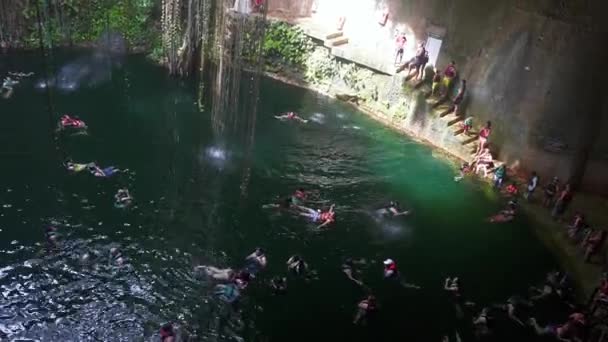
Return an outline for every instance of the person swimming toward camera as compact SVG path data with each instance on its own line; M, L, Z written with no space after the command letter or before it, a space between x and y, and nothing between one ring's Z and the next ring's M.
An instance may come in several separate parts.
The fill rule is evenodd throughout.
M129 206L132 202L133 199L130 194L128 190L129 189L123 188L125 189L119 189L115 195L115 206L118 207L123 208Z
M382 215L386 215L395 217L398 216L402 216L410 214L410 210L402 211L401 211L399 202L397 201L390 201L389 203L378 210L377 212Z

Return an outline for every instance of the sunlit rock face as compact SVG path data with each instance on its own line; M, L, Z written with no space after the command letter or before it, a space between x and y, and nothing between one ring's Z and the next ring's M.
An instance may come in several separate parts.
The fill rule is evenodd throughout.
M608 129L608 105L602 103L606 89L603 80L608 74L604 64L608 57L608 45L598 43L608 41L608 23L600 15L608 10L608 2L599 0L586 1L576 0L563 2L522 0L511 1L456 0L448 2L439 0L323 0L309 1L275 0L270 3L269 15L294 19L307 17L317 25L334 32L340 17L344 17L343 34L349 37L348 47L355 47L370 58L390 64L395 52L395 32L404 32L408 39L404 60L411 56L417 44L426 40L433 32L440 32L442 44L436 63L441 70L453 59L456 63L460 77L467 79L468 88L463 107L464 115L474 117L477 126L491 120L494 128L491 139L501 159L510 164L517 164L527 170L537 170L548 177L556 175L567 180L581 164L586 168L584 183L595 190L608 193L608 181L599 178L608 171L608 138L592 131ZM591 151L589 161L581 161L580 155L585 148ZM431 135L427 139L433 141L443 138ZM444 134L436 130L435 135ZM386 21L381 20L386 13Z

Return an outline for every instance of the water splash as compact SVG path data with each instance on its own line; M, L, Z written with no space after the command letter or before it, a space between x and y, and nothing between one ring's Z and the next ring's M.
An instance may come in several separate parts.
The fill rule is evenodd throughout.
M120 34L114 33L105 33L97 40L95 49L91 55L78 58L62 66L56 74L47 78L36 81L35 88L42 90L48 87L58 89L64 92L72 92L84 87L94 87L110 80L114 69L122 66L126 51L126 42Z

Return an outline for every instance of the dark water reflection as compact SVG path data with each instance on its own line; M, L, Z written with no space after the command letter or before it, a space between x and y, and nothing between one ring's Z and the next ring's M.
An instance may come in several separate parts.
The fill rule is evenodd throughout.
M344 106L325 98L264 79L254 138L215 132L210 113L197 111L194 84L167 78L163 70L131 56L108 82L68 94L54 93L53 103L57 113L77 113L90 127L88 136L68 136L55 141L51 138L45 95L34 91L34 84L22 84L10 100L0 102L0 112L3 116L0 179L0 330L13 339L51 341L126 341L157 340L158 327L167 320L177 322L197 340L226 341L242 339L247 341L376 340L410 339L420 341L437 340L451 325L449 306L441 288L445 276L458 275L464 280L472 300L483 302L499 301L542 278L544 272L555 264L533 237L524 218L509 226L492 226L483 221L502 205L495 195L480 190L475 183L452 183L453 171L445 162L432 158L432 150L393 133ZM248 287L238 308L228 306L211 295L214 284L193 274L194 265L205 264L221 267L241 267L244 259L258 245L266 248L270 266ZM337 204L338 221L330 230L318 232L309 222L260 208L301 186L318 190L323 201ZM366 293L344 277L339 266L346 257L363 258L362 279L375 293L381 304L379 326L364 328L351 326L355 305ZM304 256L316 274L308 281L290 277L288 294L275 297L266 284L273 275L286 275L285 260L295 252ZM60 164L65 155L79 162L93 161L130 170L114 179L97 179L85 174L68 175ZM389 256L397 261L408 280L424 287L418 292L392 287L381 279L381 260ZM378 220L372 213L375 205L395 198L413 209L415 214L402 220ZM3 57L0 73L16 69L37 71L38 60L31 55ZM119 187L128 187L136 200L127 211L113 207L113 195ZM313 120L305 126L276 121L272 115L292 109ZM56 226L56 243L48 242L44 234L46 226ZM121 261L110 250L119 249ZM513 269L519 276L504 276ZM237 132L248 132L236 123Z

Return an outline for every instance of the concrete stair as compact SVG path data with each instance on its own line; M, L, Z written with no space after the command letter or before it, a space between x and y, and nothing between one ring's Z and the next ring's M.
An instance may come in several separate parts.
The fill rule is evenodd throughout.
M462 117L459 116L453 113L450 113L450 114L442 116L441 118L445 121L446 121L446 126L449 127L454 125L458 123L459 122L463 121Z
M324 45L325 46L330 48L333 47L341 46L347 44L348 44L349 40L348 37L345 37L343 32L341 31L337 31L329 33L325 36Z
M337 32L330 33L326 35L325 40L330 40L335 39L341 37L343 37L343 32L341 31L335 31Z
M464 146L469 145L477 141L478 139L477 135L472 137L467 137L461 144Z

